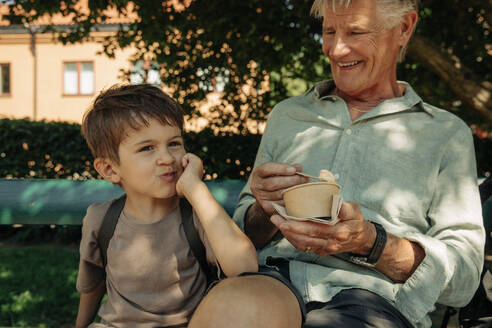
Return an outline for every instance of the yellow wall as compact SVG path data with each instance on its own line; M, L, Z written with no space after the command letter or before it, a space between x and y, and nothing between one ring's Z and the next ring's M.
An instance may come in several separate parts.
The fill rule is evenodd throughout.
M37 76L37 93L36 109L33 103L34 76L33 67L34 60L30 49L31 39L30 34L0 34L0 63L10 63L11 77L11 94L7 96L0 96L0 117L17 118L27 117L38 120L44 119L51 120L76 122L80 123L83 113L100 90L122 81L118 78L120 69L128 69L132 66L128 60L132 50L119 51L116 55L114 60L104 55L95 54L102 49L101 45L95 41L72 45L64 45L58 42L54 42L51 34L38 34L36 40ZM73 96L63 95L63 67L65 61L93 61L95 91L93 95ZM36 110L36 117L33 116Z

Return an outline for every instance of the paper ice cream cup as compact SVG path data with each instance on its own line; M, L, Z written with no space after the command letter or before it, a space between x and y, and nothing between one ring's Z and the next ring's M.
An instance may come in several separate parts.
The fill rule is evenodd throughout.
M294 186L285 190L282 194L287 215L299 218L330 218L332 213L333 195L339 195L340 186L334 183L324 182L311 182Z

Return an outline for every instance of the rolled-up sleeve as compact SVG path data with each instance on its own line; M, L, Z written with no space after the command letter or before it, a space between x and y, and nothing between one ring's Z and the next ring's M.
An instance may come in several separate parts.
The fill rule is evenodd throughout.
M434 194L427 214L430 228L425 234L414 233L408 234L404 237L419 244L425 250L425 258L410 278L400 287L396 297L396 305L400 311L415 322L419 322L429 312L433 310L435 302L456 307L462 307L469 302L478 286L484 259L484 253L485 233L484 229L477 183L475 155L472 136L469 129L464 127L458 130L454 137L449 140L443 151Z

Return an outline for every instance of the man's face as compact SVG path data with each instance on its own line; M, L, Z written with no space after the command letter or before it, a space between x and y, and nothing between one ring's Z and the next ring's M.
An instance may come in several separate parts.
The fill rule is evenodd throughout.
M158 121L154 119L149 119L149 126L144 126L137 130L130 130L129 134L119 146L119 152L120 164L115 166L115 170L121 180L120 182L126 193L134 198L141 199L141 197L150 198L169 198L176 195L176 182L182 173L183 169L181 161L186 152L184 146L181 130L175 126L163 125Z
M331 5L328 5L324 15L323 24L323 53L329 57L333 76L337 88L343 92L352 96L363 96L367 94L383 94L387 88L391 88L391 83L396 81L396 63L399 49L398 30L397 26L390 30L384 29L383 24L376 13L376 1L354 0L349 8L342 6L333 11Z

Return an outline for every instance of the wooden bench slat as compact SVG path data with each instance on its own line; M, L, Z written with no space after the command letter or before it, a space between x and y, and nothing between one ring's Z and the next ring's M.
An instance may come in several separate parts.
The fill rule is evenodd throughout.
M80 225L89 205L96 202L103 202L119 196L124 192L121 188L103 180L46 180L38 179L18 180L0 179L0 225L21 224ZM232 215L239 194L245 183L241 180L211 180L206 183L216 199L222 204L228 213Z

